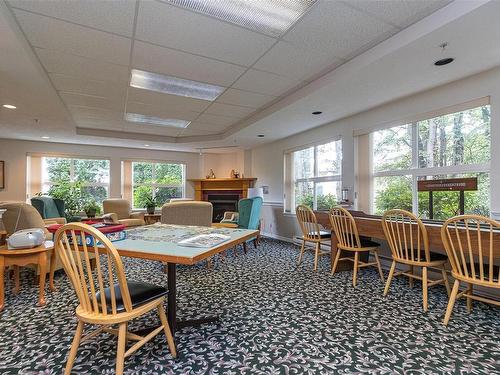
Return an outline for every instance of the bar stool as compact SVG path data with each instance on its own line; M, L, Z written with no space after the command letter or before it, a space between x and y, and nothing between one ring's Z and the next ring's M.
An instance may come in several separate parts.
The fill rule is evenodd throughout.
M312 209L304 205L300 205L296 207L296 215L303 234L302 238L303 242L301 248L297 264L301 264L306 247L306 242L311 242L315 244L314 251L315 251L314 264L314 271L317 271L317 268L319 256L330 254L330 251L321 252L321 243L329 243L331 236L331 232L329 231L320 230L316 217Z
M353 262L353 286L356 287L358 270L362 267L376 266L383 282L385 282L378 255L379 244L373 241L366 239L360 239L356 223L352 215L345 209L341 207L333 207L329 213L329 219L332 228L338 241L338 247L331 273L333 277L340 260L348 260ZM359 254L365 252L372 252L376 262L364 262L359 259ZM354 257L350 256L341 258L342 251L347 251L354 254Z

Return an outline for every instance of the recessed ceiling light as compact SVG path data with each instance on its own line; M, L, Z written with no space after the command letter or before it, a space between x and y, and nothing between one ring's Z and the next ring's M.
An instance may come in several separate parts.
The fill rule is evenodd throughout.
M17 107L13 105L8 104L4 104L3 107L9 109L16 109Z
M148 144L144 144L145 147L150 147L150 145Z
M50 139L50 137L48 136L43 136L40 138L45 139Z
M434 62L434 65L439 66L441 66L449 64L454 61L454 58L443 58L445 59L441 59Z
M163 75L136 69L132 69L132 73L130 85L132 87L180 96L211 101L213 101L226 89L220 86L194 81L179 78L171 76Z
M264 134L258 134L257 137L262 138L266 137L265 136Z
M141 114L131 113L125 113L125 120L131 122L140 123L144 123L156 125L172 127L179 128L186 128L191 122L186 120L176 119L168 119L145 115Z
M278 37L284 34L296 21L302 17L309 8L314 4L316 0L281 0L277 1L255 0L221 0L217 1L199 0L167 0L169 3L210 16L256 31L272 36Z
M319 115L323 113L322 111L315 111L311 113L314 115Z

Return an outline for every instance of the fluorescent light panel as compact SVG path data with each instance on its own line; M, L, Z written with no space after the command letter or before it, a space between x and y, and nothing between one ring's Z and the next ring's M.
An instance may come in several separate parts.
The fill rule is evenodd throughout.
M143 89L180 96L211 101L213 101L226 89L223 87L179 78L140 70L136 69L132 69L132 74L130 86Z
M314 4L316 0L163 0L169 3L226 21L253 30L275 37L279 37L285 33L296 21L302 17L309 8Z
M125 120L130 122L151 124L156 125L172 127L179 128L186 128L191 122L186 120L174 119L166 119L153 116L149 116L141 114L133 113L125 113Z

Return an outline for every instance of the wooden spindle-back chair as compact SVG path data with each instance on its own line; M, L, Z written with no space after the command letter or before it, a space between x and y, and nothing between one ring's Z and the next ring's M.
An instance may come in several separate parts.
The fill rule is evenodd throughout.
M348 260L353 262L353 286L355 287L357 283L357 274L360 267L376 266L379 272L382 282L384 282L384 278L377 251L380 244L366 239L360 239L356 223L352 215L345 208L339 207L335 207L330 210L329 215L330 224L338 242L334 263L330 275L334 275L339 261L344 260ZM364 262L359 259L359 254L363 252L373 252L375 261L373 262ZM355 256L351 256L345 257L341 257L342 251L348 251Z
M321 252L321 243L329 242L331 235L330 231L321 230L313 210L307 206L303 205L296 206L296 216L302 232L302 238L303 242L301 248L298 260L298 264L301 264L306 247L306 242L311 242L315 244L314 251L315 251L314 264L314 271L317 271L318 262L319 256L330 254L328 251Z
M391 283L394 276L403 275L409 277L411 288L413 285L413 279L417 279L422 281L423 293L423 305L424 311L428 311L428 287L444 283L448 294L451 293L445 268L447 257L442 254L430 252L429 247L429 242L426 227L418 217L412 213L404 210L395 209L385 212L382 219L382 226L391 251L393 260L384 291L384 297L388 294ZM428 268L434 268L440 270L443 279L433 280L429 280L428 275ZM408 271L401 272L395 275L395 269L397 264L401 264L409 266ZM422 276L418 276L414 271L415 266L422 268Z
M78 324L65 369L65 374L70 374L77 352L80 343L102 332L108 332L118 335L118 343L116 365L116 374L123 374L124 358L130 355L162 331L165 333L172 357L176 357L176 350L172 334L165 313L163 305L166 293L165 289L151 284L134 282L127 282L121 258L112 243L98 230L88 225L80 223L71 223L61 227L55 234L55 250L75 291L80 304L76 309ZM126 331L129 321L147 313L153 309L157 309L162 324L144 337ZM101 327L82 338L84 324L100 325ZM96 269L92 271L89 255L95 253ZM138 341L125 352L127 339ZM118 329L113 329L109 326L118 324Z
M449 219L442 225L441 236L452 267L452 275L455 279L444 320L445 326L449 322L456 299L462 297L467 297L467 308L470 313L472 306L472 300L477 300L500 306L500 301L473 295L473 285L491 288L500 289L500 243L494 241L493 233L500 231L500 223L489 218L476 215L461 215ZM467 283L467 287L463 292L457 293L461 282Z

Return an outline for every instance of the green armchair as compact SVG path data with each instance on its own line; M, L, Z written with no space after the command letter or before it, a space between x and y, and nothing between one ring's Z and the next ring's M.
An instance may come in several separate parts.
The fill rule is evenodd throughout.
M65 211L65 205L63 200L50 197L51 196L40 196L38 197L31 198L31 204L40 214L42 218L47 223L52 222L60 224L66 224Z

